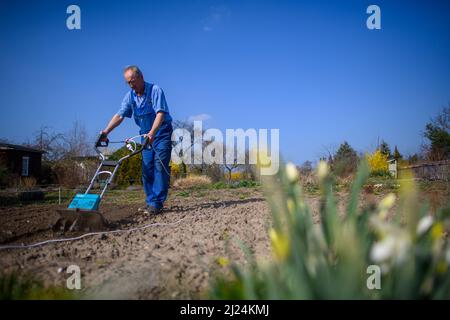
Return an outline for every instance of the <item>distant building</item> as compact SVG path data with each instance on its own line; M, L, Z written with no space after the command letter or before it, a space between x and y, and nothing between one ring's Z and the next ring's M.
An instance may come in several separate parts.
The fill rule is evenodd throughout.
M397 161L396 159L392 159L388 160L388 169L392 177L396 178L396 179L398 178L398 174Z
M9 173L17 175L21 177L34 177L38 180L41 170L42 155L44 151L23 146L4 143L0 143L0 164L6 167Z

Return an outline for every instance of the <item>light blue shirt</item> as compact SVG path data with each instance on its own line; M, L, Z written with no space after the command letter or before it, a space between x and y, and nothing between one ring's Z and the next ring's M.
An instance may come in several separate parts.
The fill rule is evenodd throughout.
M169 113L169 109L167 104L163 90L155 84L154 84L150 93L150 84L145 81L145 87L143 95L140 97L133 91L135 90L130 90L125 96L123 100L120 108L117 114L122 117L126 117L130 118L133 114L133 104L135 104L137 108L143 107L142 104L146 99L151 98L152 106L155 113L161 112L165 112L164 119L164 123L170 123L172 119Z

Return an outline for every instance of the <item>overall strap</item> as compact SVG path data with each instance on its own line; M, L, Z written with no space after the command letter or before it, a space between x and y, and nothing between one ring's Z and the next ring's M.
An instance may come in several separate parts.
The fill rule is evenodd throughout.
M152 106L153 106L152 96L152 92L154 84L152 83L150 83L149 88L149 93L147 97L149 99L151 99L149 101Z

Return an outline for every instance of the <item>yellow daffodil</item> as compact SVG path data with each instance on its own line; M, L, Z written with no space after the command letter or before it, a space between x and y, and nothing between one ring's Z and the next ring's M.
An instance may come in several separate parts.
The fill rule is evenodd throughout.
M277 259L281 261L286 259L288 255L289 251L289 242L288 237L279 233L275 230L274 229L270 229L269 234L271 240L272 248L274 254Z
M317 167L317 175L320 181L321 180L322 180L328 175L329 171L328 165L324 160L320 161Z
M379 204L378 208L379 212L379 215L382 220L384 220L388 217L387 216L389 209L391 209L395 203L396 198L395 194L391 193L384 198L384 200L383 198Z
M230 260L225 257L221 256L216 259L216 263L221 266L224 267L228 266L230 262L228 261Z
M431 235L433 240L436 240L441 239L444 231L444 228L442 223L437 223L432 227L431 231Z

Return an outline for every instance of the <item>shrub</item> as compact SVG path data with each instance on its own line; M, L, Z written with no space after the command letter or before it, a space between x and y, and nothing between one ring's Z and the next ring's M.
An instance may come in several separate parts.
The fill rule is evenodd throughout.
M204 188L210 186L212 183L211 179L206 176L192 175L185 178L183 178L179 179L174 182L174 187L177 188L183 189L194 188Z
M241 172L232 172L231 175L231 180L230 177L229 173L225 173L224 176L226 179L227 180L235 181L239 181L243 179L243 173Z
M22 177L20 181L20 189L26 190L30 190L34 188L36 185L36 178L32 177Z
M291 176L281 167L278 177L266 177L264 182L272 211L273 225L269 231L274 261L269 263L257 263L250 251L244 246L251 266L247 269L231 263L232 278L224 277L225 272L218 274L210 292L212 298L229 299L420 299L435 299L450 298L450 244L447 236L450 226L450 202L431 217L426 204L419 204L415 186L412 179L405 181L400 192L398 212L392 219L388 219L388 213L395 202L395 194L390 194L376 206L358 207L359 194L369 175L368 163L363 163L357 173L344 217L338 216L330 175L326 163L321 163L318 168L318 176L321 190L320 223L313 224L311 210L305 203L298 177ZM369 278L375 271L368 272L370 266L379 272L381 282L377 291L368 289Z
M229 185L223 181L220 181L215 183L212 185L213 190L214 189L225 189L229 187Z
M355 150L350 146L348 142L345 142L340 145L333 158L331 164L331 168L335 175L341 177L347 177L355 172L358 160L358 156Z
M54 164L53 168L58 184L66 187L73 188L89 183L95 171L97 163L94 161L85 161L67 160L63 160Z
M255 181L249 180L243 180L236 182L236 184L232 186L234 187L240 188L243 187L248 188L255 187L259 185L260 184Z
M121 186L127 186L135 184L142 184L142 155L140 154L129 158L122 162L114 179L115 183ZM122 157L131 153L126 147L122 147L114 152L109 158L109 159L117 161Z
M387 176L389 175L388 166L388 155L384 154L378 149L372 154L366 154L366 156L370 169L370 174L373 176Z

